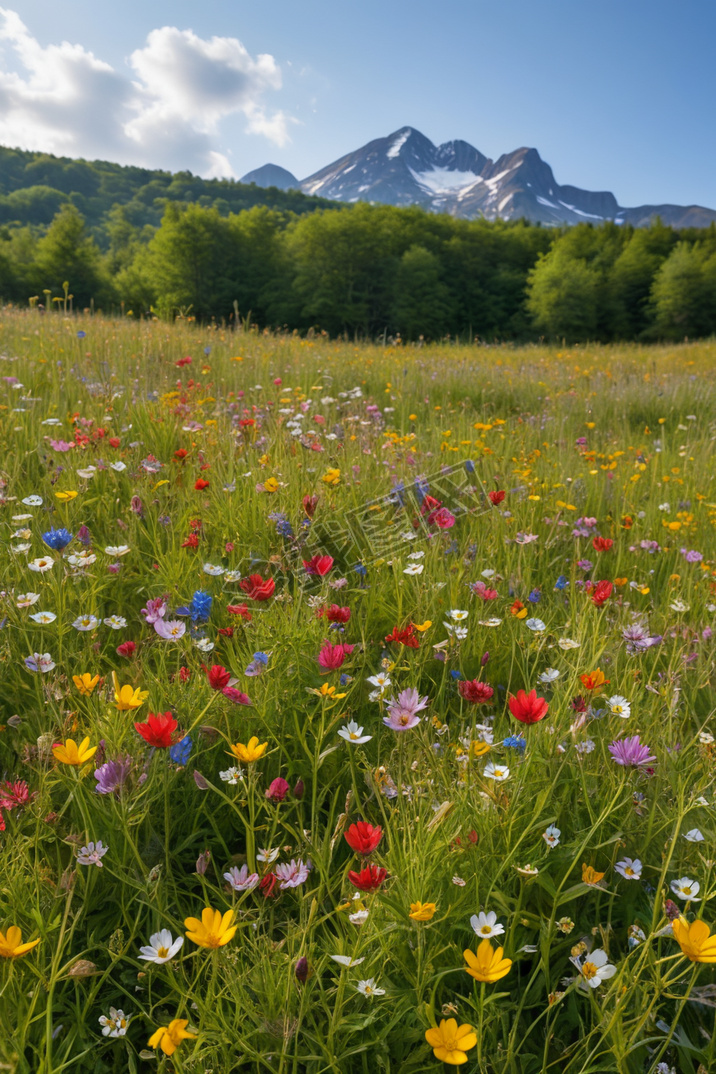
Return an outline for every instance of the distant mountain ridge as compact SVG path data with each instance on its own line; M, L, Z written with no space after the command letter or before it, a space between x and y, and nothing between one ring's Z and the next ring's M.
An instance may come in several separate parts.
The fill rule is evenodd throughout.
M429 211L448 213L457 217L513 220L521 218L550 225L571 224L588 221L598 224L607 220L646 227L656 217L674 228L705 227L716 221L716 211L701 206L645 205L632 208L620 207L611 191L595 192L557 183L551 168L534 148L522 147L493 161L465 141L455 140L437 146L413 127L404 127L388 136L374 140L337 160L299 182L291 173L270 164L249 174L239 181L268 185L255 177L271 168L279 171L304 193L342 202L368 201L401 206L418 205Z

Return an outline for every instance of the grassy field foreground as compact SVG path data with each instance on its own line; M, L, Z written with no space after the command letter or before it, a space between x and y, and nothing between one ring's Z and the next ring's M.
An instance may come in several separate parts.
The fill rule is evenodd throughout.
M713 624L716 607L716 494L713 481L716 343L658 348L373 347L198 328L6 310L0 313L1 570L0 691L0 1069L23 1074L140 1071L407 1074L453 1068L492 1074L696 1073L714 1070L716 835Z

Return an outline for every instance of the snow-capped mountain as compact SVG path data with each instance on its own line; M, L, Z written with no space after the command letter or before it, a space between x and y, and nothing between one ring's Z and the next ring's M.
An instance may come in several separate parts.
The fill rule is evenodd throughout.
M300 188L305 193L346 202L367 201L403 206L418 205L428 210L466 218L509 219L523 218L554 225L589 221L597 223L607 220L644 226L657 216L674 227L704 227L716 220L716 211L697 206L646 205L635 208L621 208L611 192L589 192L573 186L557 184L550 166L542 160L536 148L521 148L493 162L465 141L455 140L436 146L415 128L404 127L389 136L371 142L301 181Z

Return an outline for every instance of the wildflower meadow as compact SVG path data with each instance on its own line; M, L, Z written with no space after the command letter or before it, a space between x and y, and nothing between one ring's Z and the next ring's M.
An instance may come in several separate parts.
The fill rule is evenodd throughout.
M19 1074L254 1071L281 1074L416 1074L458 1067L483 1074L705 1074L716 1069L716 852L713 622L716 610L715 343L643 347L378 346L193 324L0 310L0 520L3 538L0 586L0 1069Z

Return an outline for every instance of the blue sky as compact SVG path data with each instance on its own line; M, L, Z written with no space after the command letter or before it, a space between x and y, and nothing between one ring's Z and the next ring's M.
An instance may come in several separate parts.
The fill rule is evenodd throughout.
M0 142L65 154L237 177L270 160L302 178L366 142L411 124L436 142L462 137L492 158L523 145L534 146L553 168L557 181L595 190L610 189L622 205L668 202L716 207L716 143L714 139L716 6L706 0L599 0L440 0L362 0L360 5L312 0L201 0L123 0L121 5L73 0L51 5L45 0L6 0L0 11Z

